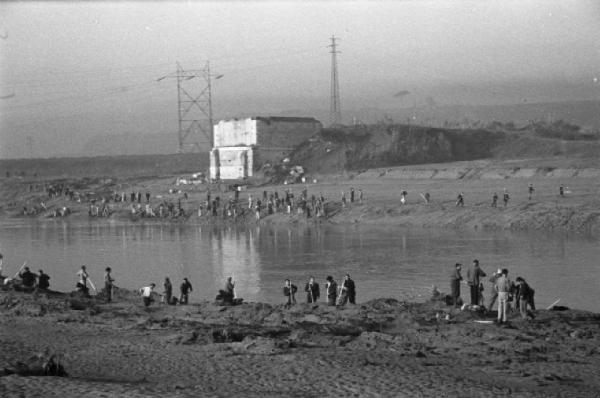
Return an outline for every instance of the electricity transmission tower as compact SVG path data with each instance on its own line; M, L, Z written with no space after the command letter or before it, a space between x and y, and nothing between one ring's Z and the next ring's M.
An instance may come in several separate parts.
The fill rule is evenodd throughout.
M341 108L339 90L338 74L337 63L337 54L340 53L337 49L336 37L332 35L331 40L331 44L327 47L330 47L331 59L331 94L330 115L330 119L331 125L337 125L341 124Z
M210 66L208 61L203 69L191 70L184 70L178 62L176 65L176 72L162 77L156 80L160 81L166 78L175 78L177 83L178 105L178 153L201 151L203 146L209 146L209 149L213 147L213 122ZM222 75L215 77L218 78L222 77Z

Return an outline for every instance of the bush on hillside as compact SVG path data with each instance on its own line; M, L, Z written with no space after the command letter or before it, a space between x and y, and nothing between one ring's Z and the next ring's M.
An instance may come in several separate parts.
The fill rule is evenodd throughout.
M583 132L580 126L568 123L563 120L559 120L552 123L539 122L534 122L530 126L536 134L542 137L565 140L596 140L600 139L600 134L591 132Z

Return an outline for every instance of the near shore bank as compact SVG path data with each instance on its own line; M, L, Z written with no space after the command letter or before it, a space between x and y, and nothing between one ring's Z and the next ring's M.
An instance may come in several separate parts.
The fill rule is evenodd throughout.
M561 396L597 397L600 393L600 315L581 311L538 311L535 320L523 321L513 312L509 325L501 326L485 322L494 319L475 312L451 310L440 301L417 304L380 299L340 309L323 305L298 304L287 310L281 305L249 303L233 307L222 307L206 302L184 306L154 305L146 309L138 296L121 291L114 303L107 304L100 299L75 300L64 294L28 294L13 292L0 292L0 369L14 369L19 361L25 364L39 361L38 357L56 355L69 377L55 377L4 375L0 377L0 394L4 397L75 397L84 396L177 397L210 396L276 397L285 396L320 397L326 396L421 397L459 396L464 397L538 397Z

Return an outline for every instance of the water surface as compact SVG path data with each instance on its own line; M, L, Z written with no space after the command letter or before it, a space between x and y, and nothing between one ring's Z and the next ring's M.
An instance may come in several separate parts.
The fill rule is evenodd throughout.
M212 299L228 275L232 275L237 282L237 294L248 301L282 302L281 287L285 278L289 278L301 288L310 274L324 285L325 276L330 275L340 281L345 273L351 274L357 285L358 301L381 297L415 300L423 300L429 296L432 284L448 292L448 277L455 262L462 262L466 268L474 258L479 259L483 270L490 274L498 268L508 268L513 281L518 275L523 277L536 289L536 300L540 308L560 298L562 304L576 308L600 311L599 289L600 285L600 246L596 240L570 236L535 233L488 232L410 229L372 226L241 226L137 225L30 221L3 222L0 229L0 250L4 255L4 274L12 275L26 259L34 272L41 268L50 274L52 289L67 291L72 290L77 280L75 273L85 263L95 284L102 284L104 267L111 266L118 286L133 289L155 282L161 291L164 277L169 275L177 291L183 277L188 277L195 288L191 300ZM484 296L489 297L490 284L486 282ZM463 284L463 298L468 299L468 291Z

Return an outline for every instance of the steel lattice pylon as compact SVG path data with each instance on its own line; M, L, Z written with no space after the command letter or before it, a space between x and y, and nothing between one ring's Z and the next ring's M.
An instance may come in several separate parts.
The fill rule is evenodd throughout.
M178 106L178 153L198 151L206 150L213 147L213 125L210 68L208 60L203 69L195 70L184 70L178 62L176 65L176 73L158 79L159 81L165 78L175 78L177 82Z
M341 116L341 109L339 89L338 73L337 62L337 54L340 52L337 49L336 37L332 35L331 39L331 43L328 47L332 48L330 52L332 54L331 61L331 92L330 121L331 125L337 125L341 124L342 117Z

